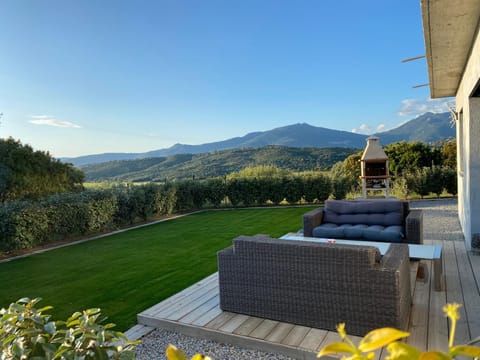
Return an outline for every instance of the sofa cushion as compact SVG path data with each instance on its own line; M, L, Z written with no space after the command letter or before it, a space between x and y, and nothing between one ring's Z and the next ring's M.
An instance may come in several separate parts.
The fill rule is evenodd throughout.
M330 200L325 202L324 215L324 223L331 223L339 225L344 224L350 224L354 225L358 224L390 226L403 224L403 203L397 200L379 201L352 201Z
M376 241L387 242L398 243L402 242L403 237L402 228L401 226L390 226L386 227L379 225L372 225L363 230L363 239L369 241Z
M371 225L359 224L353 225L349 224L335 225L337 224L326 223L314 228L313 231L313 237L328 238L357 240L374 241L398 243L401 242L404 236L403 231L401 226L389 226L385 227L381 225Z
M345 238L344 231L344 227L340 226L336 224L326 223L324 223L319 226L314 228L313 231L313 235L314 237L325 238L333 238L340 239Z
M363 237L363 230L367 228L368 228L368 226L364 224L357 224L355 225L351 225L348 227L344 229L345 238L348 239L362 239Z

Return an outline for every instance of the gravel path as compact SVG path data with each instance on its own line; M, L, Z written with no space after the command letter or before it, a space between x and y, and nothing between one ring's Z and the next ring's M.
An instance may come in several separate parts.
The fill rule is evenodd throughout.
M209 356L214 360L234 360L253 359L276 360L295 360L291 358L280 354L270 353L246 349L231 345L218 343L213 341L204 339L191 337L178 333L161 329L156 329L149 334L142 338L142 343L136 349L136 360L166 359L165 352L169 344L173 344L182 350L186 354L189 359L197 353L200 353Z
M173 344L184 351L189 359L198 352L209 356L215 360L269 359L282 360L295 360L280 354L270 353L240 348L240 347L219 343L209 340L191 337L178 333L161 329L157 329L142 338L142 343L137 347L136 351L137 359L141 360L160 359L166 359L165 355L165 351L169 344ZM436 199L434 200L420 200L411 202L411 208L424 209L424 239L441 239L446 240L463 239L463 237L457 215L457 199Z

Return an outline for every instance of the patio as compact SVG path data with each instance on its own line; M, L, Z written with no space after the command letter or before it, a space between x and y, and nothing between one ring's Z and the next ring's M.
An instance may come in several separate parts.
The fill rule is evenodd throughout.
M443 245L443 256L445 279L445 291L435 291L433 280L433 263L429 260L411 261L411 272L413 302L410 317L409 330L411 334L407 342L421 349L447 349L448 324L441 308L448 302L456 302L463 305L460 310L461 318L457 324L456 343L463 343L480 335L480 299L479 295L480 275L480 256L467 252L457 216L456 200L432 200L413 202L411 207L424 209L424 243ZM138 314L138 325L126 333L131 338L137 338L148 332L153 328L162 328L179 332L192 336L205 338L249 348L280 353L299 359L314 359L317 351L328 343L338 341L338 335L333 332L226 312L219 309L218 286L218 277L215 273L177 294ZM422 278L416 278L419 267L428 273ZM376 357L381 360L387 354L379 352ZM348 323L346 327L348 333Z

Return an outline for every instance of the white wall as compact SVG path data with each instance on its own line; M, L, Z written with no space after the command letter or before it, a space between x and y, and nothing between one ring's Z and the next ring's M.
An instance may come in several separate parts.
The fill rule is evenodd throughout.
M480 82L480 35L477 33L473 48L460 84L458 90L456 98L456 107L459 112L463 114L457 122L457 147L458 153L457 158L458 162L458 207L459 219L464 233L467 249L471 249L471 243L472 235L477 233L480 234L480 98L470 97Z

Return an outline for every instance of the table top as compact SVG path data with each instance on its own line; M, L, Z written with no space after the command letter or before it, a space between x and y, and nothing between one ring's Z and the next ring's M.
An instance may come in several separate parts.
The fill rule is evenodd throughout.
M357 245L372 246L377 247L382 255L386 253L391 243L383 242L353 240L341 239L332 239L309 237L305 237L301 234L297 233L289 233L279 238L284 240L288 240L309 241L314 242L336 244ZM409 248L410 258L421 259L440 259L442 250L442 245L432 245L408 244Z

